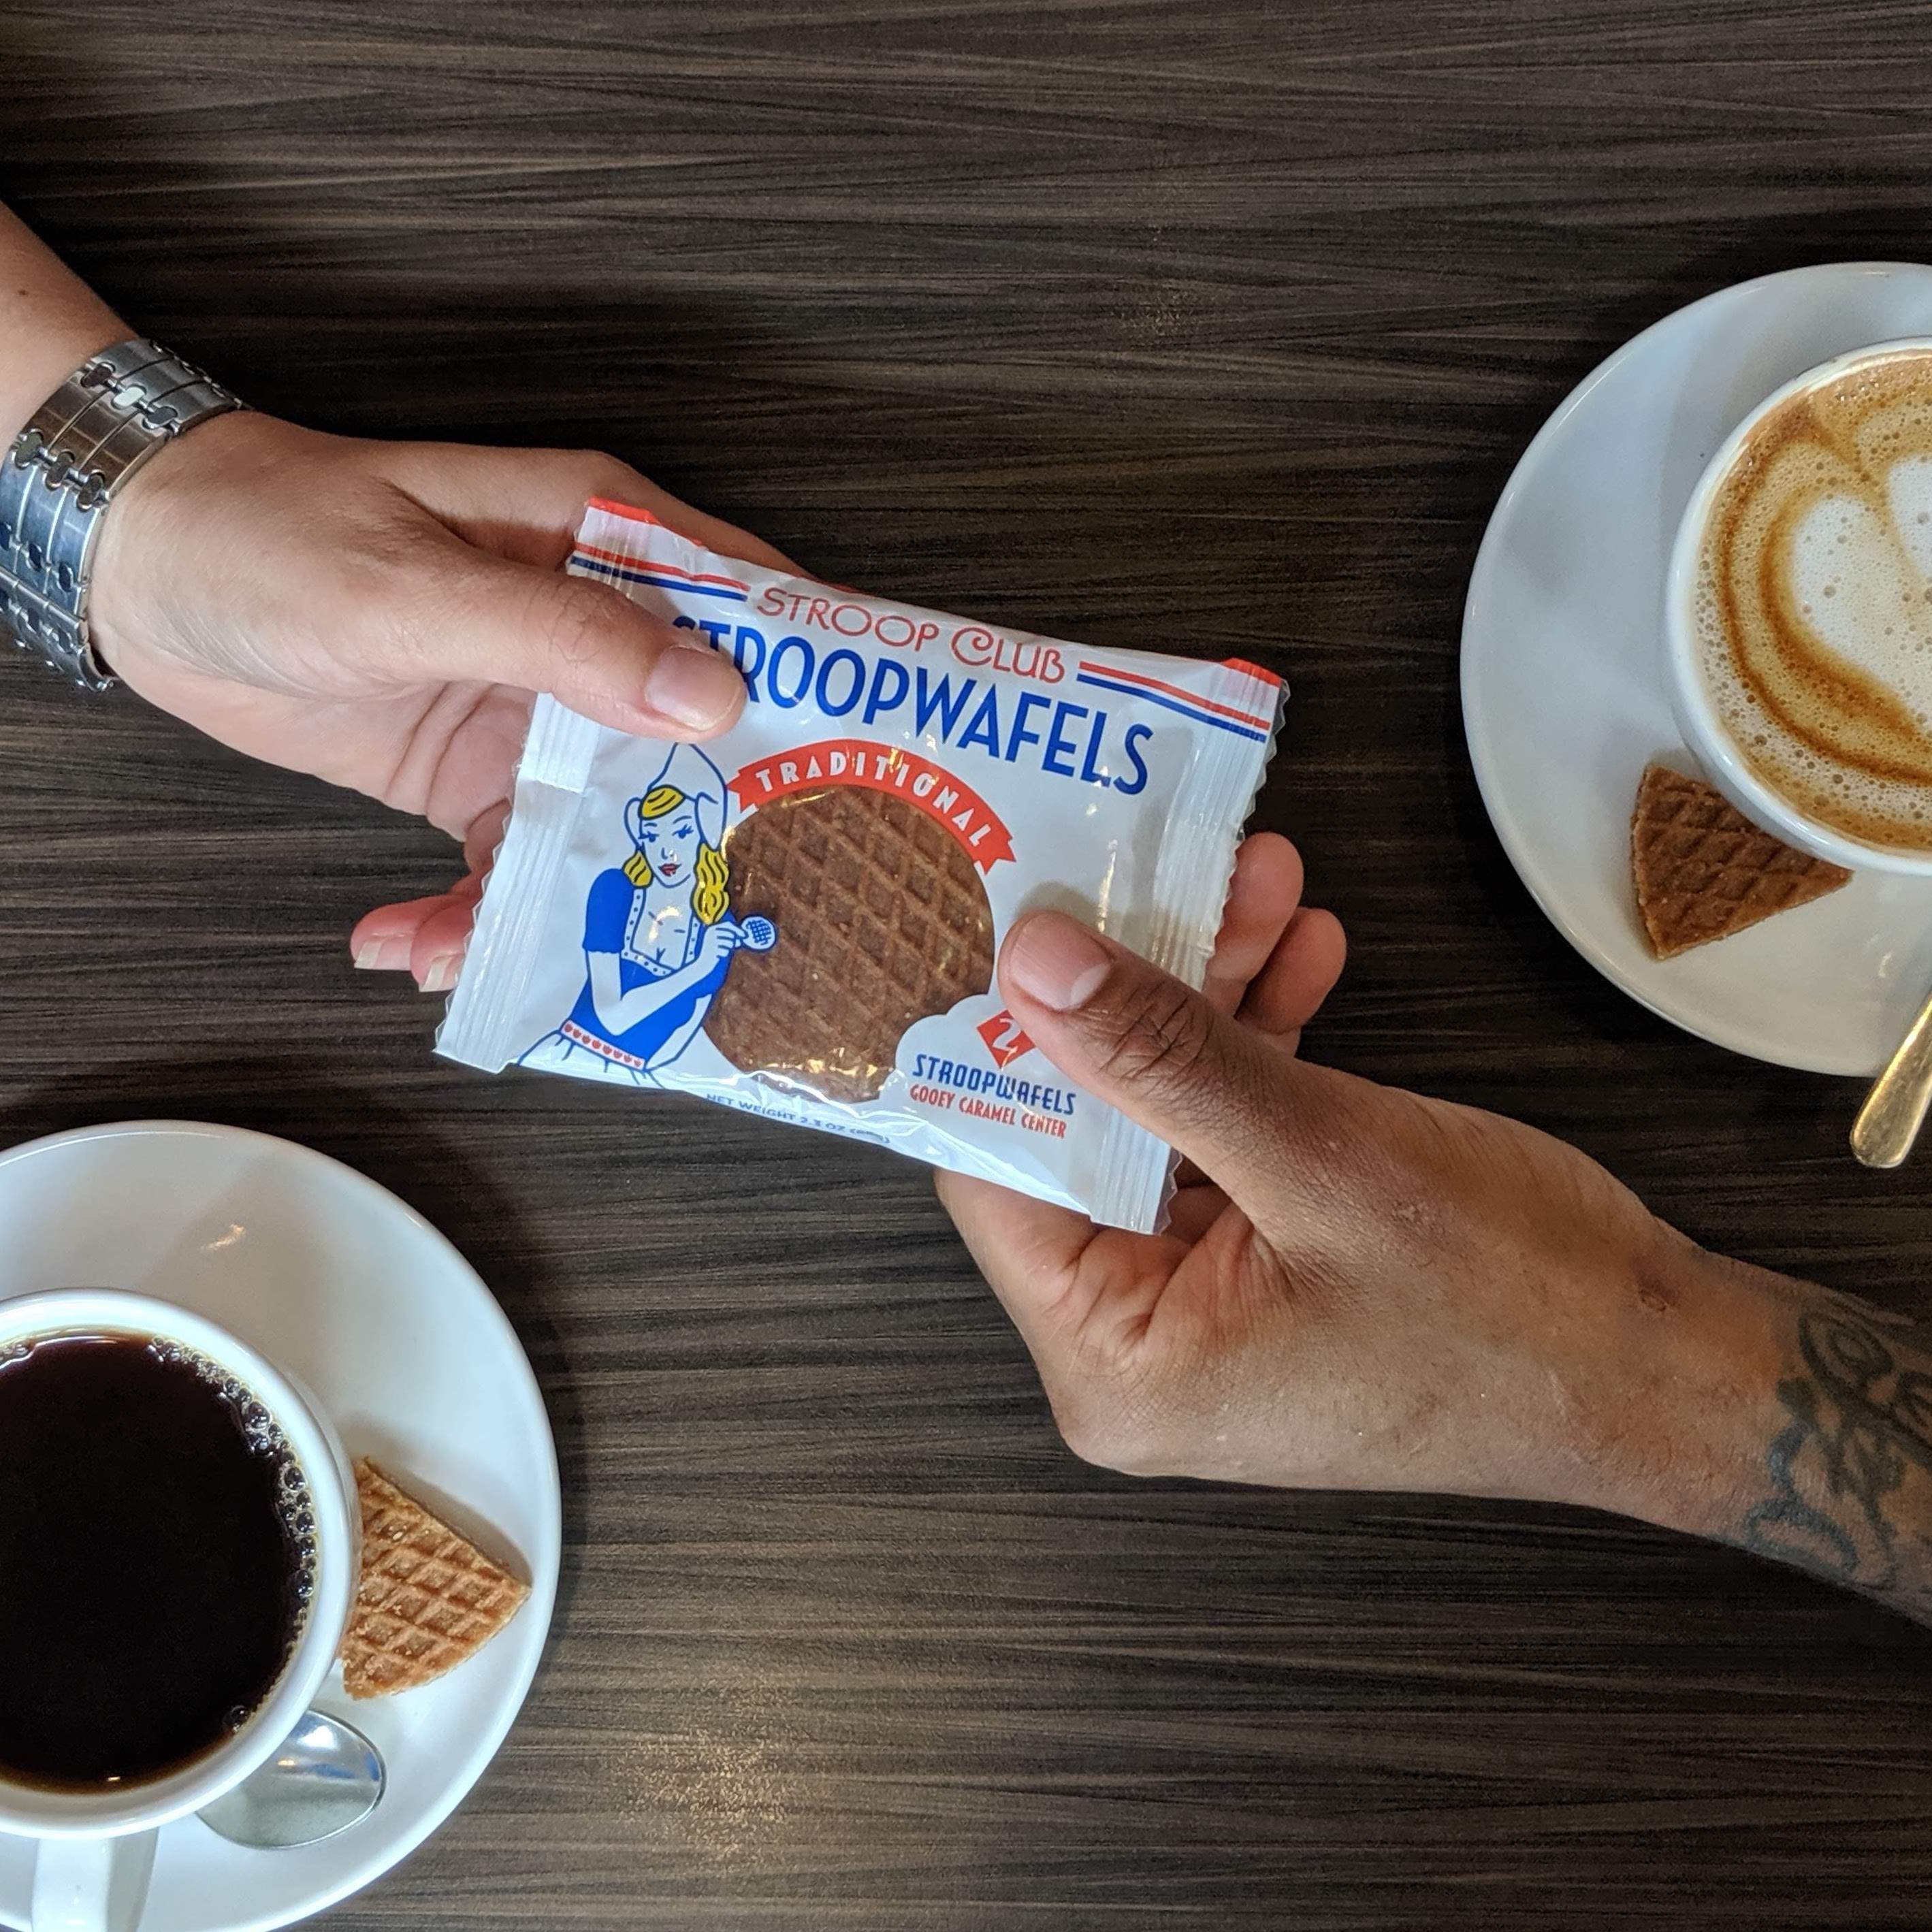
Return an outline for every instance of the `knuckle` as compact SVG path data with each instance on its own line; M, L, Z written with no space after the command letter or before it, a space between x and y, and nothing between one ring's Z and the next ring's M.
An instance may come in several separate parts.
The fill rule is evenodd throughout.
M1116 1080L1144 1088L1174 1087L1186 1083L1206 1056L1210 1041L1208 1015L1202 1003L1184 986L1164 976L1150 976L1134 982L1104 1016L1098 1046L1102 1069Z
M542 608L537 628L545 650L562 664L575 669L592 664L602 655L616 620L622 616L620 598L604 586L580 579L565 578L546 580L536 595Z
M1065 1444L1076 1458L1090 1465L1132 1476L1164 1473L1169 1464L1164 1448L1146 1410L1115 1389L1084 1386L1056 1389L1049 1394L1055 1421Z
M336 560L332 573L336 594L329 610L344 614L338 635L346 646L364 646L379 652L385 663L408 664L451 616L458 602L449 572L440 562L422 524L384 497L340 509L310 540L327 545Z
M386 500L370 506L367 513L358 520L354 538L354 551L362 567L375 576L396 581L420 572L425 550L425 530L414 518L398 513L398 506Z
M388 518L374 514L359 520L348 534L338 538L338 576L352 595L357 608L417 622L436 600L440 574L428 566L422 532Z
M1073 1455L1082 1462L1102 1467L1114 1466L1112 1459L1120 1431L1102 1407L1082 1397L1058 1391L1051 1397L1054 1417L1063 1441Z
M570 451L565 454L579 492L586 497L604 496L623 500L636 496L644 480L635 469L605 450Z
M407 665L426 656L436 635L448 626L460 606L443 572L424 568L422 559L408 560L397 554L366 550L358 557L356 569L342 573L351 607L360 614L354 633L376 646L386 661Z

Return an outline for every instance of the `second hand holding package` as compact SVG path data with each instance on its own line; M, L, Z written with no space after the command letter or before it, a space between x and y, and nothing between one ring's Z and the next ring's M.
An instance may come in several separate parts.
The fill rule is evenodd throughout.
M445 1056L494 1072L508 1064L704 1096L748 1112L865 1139L1078 1210L1097 1222L1148 1232L1162 1222L1174 1160L1164 1143L1060 1076L1004 1012L993 975L999 941L1022 913L1049 908L1071 913L1198 988L1218 930L1238 838L1270 758L1282 694L1279 680L1252 665L1084 649L844 591L710 554L638 510L599 501L586 509L569 569L608 582L734 659L748 692L739 724L703 747L630 736L538 698L516 784L512 814L437 1042Z

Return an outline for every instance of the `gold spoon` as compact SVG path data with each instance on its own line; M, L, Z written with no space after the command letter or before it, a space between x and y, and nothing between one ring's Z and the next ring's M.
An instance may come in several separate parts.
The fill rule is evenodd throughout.
M1870 1168L1894 1168L1906 1159L1932 1104L1932 996L1929 996L1889 1063L1876 1078L1852 1125L1850 1143L1858 1160Z

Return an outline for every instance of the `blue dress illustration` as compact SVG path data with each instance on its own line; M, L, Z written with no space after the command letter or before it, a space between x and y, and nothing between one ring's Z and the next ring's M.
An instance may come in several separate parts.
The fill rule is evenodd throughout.
M632 849L625 862L597 875L586 898L583 941L586 976L574 1005L558 1028L530 1048L519 1064L644 1085L652 1085L651 1071L678 1058L698 1031L738 946L766 950L777 937L769 920L755 918L740 924L729 917L728 871L722 850L727 794L721 772L695 746L673 746L652 785L626 805L625 821Z

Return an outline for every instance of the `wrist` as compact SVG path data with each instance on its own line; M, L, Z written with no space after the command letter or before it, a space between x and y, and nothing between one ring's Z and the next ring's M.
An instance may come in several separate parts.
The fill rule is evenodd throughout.
M22 648L38 652L49 667L92 690L107 689L113 681L96 653L92 623L94 571L104 524L124 486L188 430L240 406L236 398L197 368L143 338L110 345L55 387L0 466L0 628Z
M1607 1506L1672 1528L1728 1543L1870 1595L1919 1622L1932 1623L1932 1337L1916 1322L1814 1284L1705 1253L1684 1243L1666 1289L1684 1317L1680 1348L1666 1391L1653 1407L1659 1454L1630 1472L1622 1495Z
M134 333L112 310L32 238L14 218L0 208L0 452L10 448L40 404L91 357Z
M1595 1500L1620 1513L1688 1534L1725 1539L1762 1492L1767 1445L1778 1430L1778 1390L1788 1375L1793 1352L1795 1311L1812 1288L1793 1279L1707 1252L1666 1229L1667 1244L1638 1294L1635 1322L1648 1330L1636 1388L1626 1391L1609 1495Z
M10 342L0 370L0 454L10 448L34 413L64 381L101 350L130 337L132 332L104 309L99 320L45 320L32 336ZM0 319L0 340L4 340L5 321Z

